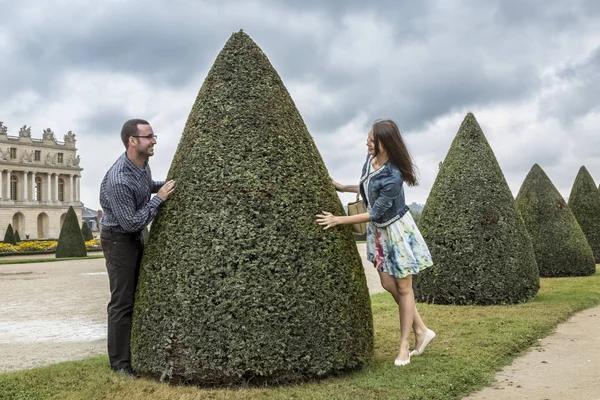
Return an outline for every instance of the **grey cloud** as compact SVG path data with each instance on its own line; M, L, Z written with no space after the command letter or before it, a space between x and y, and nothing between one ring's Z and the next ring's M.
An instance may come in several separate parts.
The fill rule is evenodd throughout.
M126 114L123 110L112 108L107 108L105 109L100 109L91 114L80 118L79 128L88 135L114 136L120 133L123 123L129 119L137 117Z
M553 116L558 117L565 125L570 125L579 117L595 111L600 111L600 105L597 100L600 89L600 46L587 59L578 64L567 66L558 72L555 76L560 82L569 84L568 90L561 90L544 101L541 107L541 113L546 116Z

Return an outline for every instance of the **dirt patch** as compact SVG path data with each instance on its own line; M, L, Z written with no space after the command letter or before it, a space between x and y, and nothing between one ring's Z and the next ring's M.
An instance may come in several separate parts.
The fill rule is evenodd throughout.
M0 361L0 372L4 372L41 366L69 360L81 359L96 355L106 354L106 309L110 294L104 259L62 261L43 263L0 265ZM365 258L365 244L358 244L358 249L362 256L370 292L375 293L383 291L377 272Z

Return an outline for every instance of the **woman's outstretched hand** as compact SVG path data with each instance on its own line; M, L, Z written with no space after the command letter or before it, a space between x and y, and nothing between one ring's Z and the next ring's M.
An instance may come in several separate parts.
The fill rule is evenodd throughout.
M332 179L332 182L336 190L336 191L343 192L345 191L344 186Z
M318 224L324 227L324 229L328 229L335 226L339 224L339 222L338 217L328 212L322 210L322 214L318 214L316 215L317 221Z

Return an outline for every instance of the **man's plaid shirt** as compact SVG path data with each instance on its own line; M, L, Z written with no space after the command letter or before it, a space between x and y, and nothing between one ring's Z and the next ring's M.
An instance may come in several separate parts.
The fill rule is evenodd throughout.
M147 161L144 168L139 168L123 153L108 171L101 184L100 191L100 203L103 213L101 220L102 226L109 227L121 232L128 233L139 232L151 222L158 212L158 208L164 201L157 196L150 199L151 193L156 193L164 185L164 181L152 181L150 168Z

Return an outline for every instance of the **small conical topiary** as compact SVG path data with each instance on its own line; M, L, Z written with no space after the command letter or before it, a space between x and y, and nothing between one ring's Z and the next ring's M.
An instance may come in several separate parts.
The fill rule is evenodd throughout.
M592 249L596 263L600 263L600 194L592 177L586 168L582 166L577 175L572 188L569 199L568 204L586 237L589 244Z
M60 233L56 250L56 258L81 257L87 256L87 252L81 228L80 229L78 217L72 206L70 206L63 223Z
M419 226L432 254L434 265L414 277L415 297L421 301L442 304L474 305L512 304L527 301L534 297L539 289L539 275L531 242L522 219L518 213L512 194L491 148L473 114L469 113L462 123L445 159L442 164L422 213Z
M92 240L93 240L93 235L90 229L88 224L84 221L82 224L82 230L81 228L83 238L85 242Z
M3 242L7 244L11 244L16 245L16 242L14 233L12 225L10 222L5 233L4 239Z
M21 241L21 240L18 230L15 230L14 236L15 238L15 242L17 243Z
M358 368L368 362L373 352L372 314L363 266L350 228L344 225L326 231L315 222L315 215L324 210L343 215L344 211L322 159L284 84L261 49L243 31L232 35L212 66L190 113L167 178L177 179L177 186L153 222L141 269L134 311L132 337L132 362L135 369L144 375L175 383L183 382L202 385L294 382Z
M595 263L592 251L581 228L564 199L543 170L538 164L534 164L524 181L517 196L516 203L532 241L540 276L545 277L587 276L595 273Z

